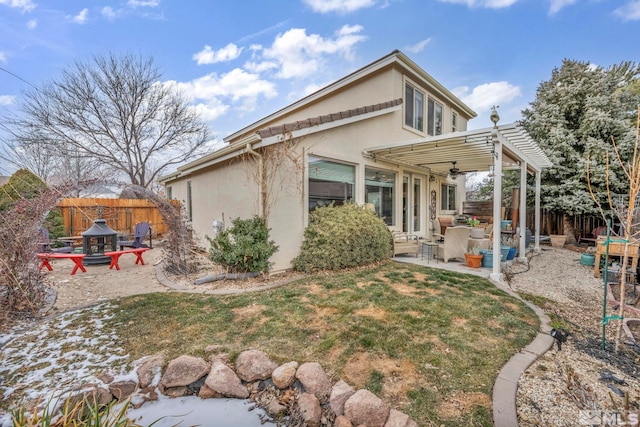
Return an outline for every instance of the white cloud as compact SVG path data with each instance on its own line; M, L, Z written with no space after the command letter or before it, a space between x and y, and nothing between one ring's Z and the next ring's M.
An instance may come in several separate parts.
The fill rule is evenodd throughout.
M106 6L101 9L101 14L110 21L111 21L115 20L118 16L119 13L109 6Z
M640 20L640 0L633 0L618 8L613 13L620 17L625 21L636 21Z
M38 20L36 19L32 19L27 22L26 27L29 29L34 29L36 28L38 24Z
M16 97L11 95L0 95L0 106L4 106L11 105L15 104L16 100Z
M556 14L558 12L565 7L569 6L576 3L578 1L576 0L550 0L550 5L549 14L552 15Z
M469 7L479 7L493 9L497 9L506 8L511 6L521 0L437 0L446 3L461 4L466 5Z
M85 24L88 18L88 12L89 12L87 8L84 8L76 15L70 18L72 22L79 24Z
M307 5L311 7L313 11L320 13L328 13L335 12L344 14L364 8L372 7L376 4L376 0L303 0Z
M30 0L0 0L0 5L4 5L15 8L21 8L23 12L29 12L33 10L37 5Z
M127 5L134 8L141 7L155 7L159 6L160 2L160 0L128 0Z
M1 51L0 52L0 63L5 63L7 62L7 58L5 52Z
M427 38L411 46L409 46L405 47L405 50L411 53L415 54L421 52L425 47L428 44L432 41L432 38Z
M347 59L351 59L353 46L367 38L359 33L364 29L358 25L351 26L345 25L337 31L335 38L324 38L317 34L306 35L306 29L294 28L277 36L271 47L262 50L262 59L270 63L277 63L279 68L278 77L285 78L297 78L307 76L321 69L327 55L340 55ZM261 69L260 64L255 64L254 69Z
M277 94L275 85L271 82L260 78L258 74L249 73L241 69L237 68L220 76L216 73L211 73L188 82L166 82L175 86L187 96L195 102L199 112L210 120L214 119L223 114L231 107L246 111L255 110L259 98L274 98Z
M482 84L469 91L469 87L461 87L453 89L453 93L480 115L484 112L489 111L493 105L498 105L505 104L522 95L521 90L519 86L515 86L505 81L501 81Z
M243 48L238 48L234 43L229 43L228 45L215 52L209 45L205 45L203 50L193 55L192 59L196 60L198 65L207 64L212 64L220 62L227 62L236 59L242 52Z

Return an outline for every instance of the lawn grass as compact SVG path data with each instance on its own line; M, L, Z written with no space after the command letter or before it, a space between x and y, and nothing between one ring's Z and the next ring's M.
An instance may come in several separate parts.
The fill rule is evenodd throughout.
M253 348L262 350L279 363L291 361L319 361L335 380L341 378L356 388L368 388L397 408L407 413L421 425L492 425L491 408L492 386L499 370L513 354L532 340L539 328L539 319L529 307L496 288L488 281L478 277L394 262L389 262L375 268L309 277L270 291L229 296L170 293L140 295L116 301L115 317L106 321L122 341L120 345L135 359L161 351L167 352L167 360L185 354L205 357L205 346L219 344L234 357L242 350Z

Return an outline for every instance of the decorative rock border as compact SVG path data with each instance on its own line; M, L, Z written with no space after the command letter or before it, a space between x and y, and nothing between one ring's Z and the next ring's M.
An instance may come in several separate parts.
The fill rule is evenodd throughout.
M158 392L172 398L191 395L196 395L203 399L214 398L230 398L247 399L265 410L270 418L284 425L317 427L324 426L348 427L365 425L369 427L418 427L405 413L392 409L379 398L366 389L356 390L341 380L334 384L318 362L299 363L294 361L279 366L260 350L247 350L240 353L232 366L229 362L229 354L219 353L210 356L210 363L199 357L183 355L169 362L164 374L160 375L165 360L161 354L145 358L136 370L138 381L115 381L108 373L100 378L107 386L108 390L103 387L96 387L89 391L85 391L71 398L75 402L87 401L91 404L106 405L112 401L129 399L131 405L137 408L149 401L158 400ZM205 350L212 353L221 350L220 346L210 346Z

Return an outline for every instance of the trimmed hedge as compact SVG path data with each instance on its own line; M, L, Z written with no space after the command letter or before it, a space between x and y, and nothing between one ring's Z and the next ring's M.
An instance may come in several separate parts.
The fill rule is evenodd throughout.
M379 261L390 258L392 254L392 245L391 234L385 223L372 211L352 203L339 206L330 206L317 208L309 216L309 224L305 231L300 255L293 260L294 269L298 271L311 272L319 270L336 270L370 264Z

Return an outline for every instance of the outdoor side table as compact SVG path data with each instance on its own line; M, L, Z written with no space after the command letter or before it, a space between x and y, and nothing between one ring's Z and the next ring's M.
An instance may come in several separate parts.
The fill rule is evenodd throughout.
M437 259L438 243L434 242L422 242L421 249L421 259L424 260L426 255L428 263L429 263L431 258L435 258L437 263Z

